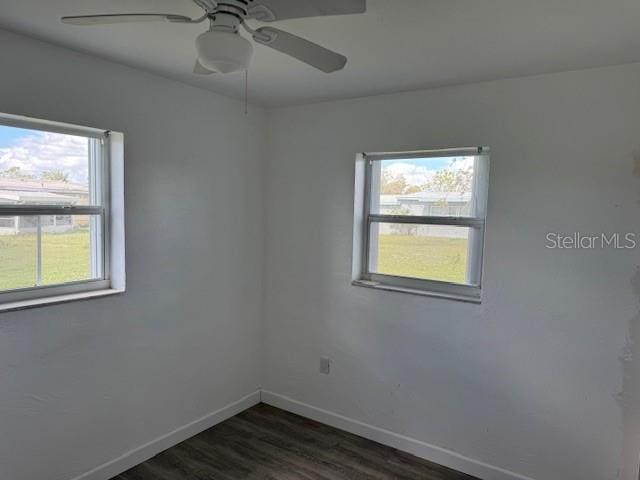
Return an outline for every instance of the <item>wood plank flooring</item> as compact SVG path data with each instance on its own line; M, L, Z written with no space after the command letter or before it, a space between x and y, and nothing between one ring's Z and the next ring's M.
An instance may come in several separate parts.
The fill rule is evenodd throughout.
M474 480L474 478L365 439L272 407L264 404L260 404L164 452L144 463L111 480L395 480Z

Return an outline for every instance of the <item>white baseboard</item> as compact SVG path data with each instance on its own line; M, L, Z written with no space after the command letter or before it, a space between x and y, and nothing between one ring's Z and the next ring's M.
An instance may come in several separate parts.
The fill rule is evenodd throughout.
M259 403L261 395L260 391L256 391L224 407L176 429L162 436L136 448L85 473L72 480L108 480L133 467L149 459L167 449L202 432L227 419Z
M474 476L483 480L534 480L528 477L472 459L451 451L402 435L355 420L275 393L263 390L261 396L262 402L273 406L357 435L417 456L443 466Z
M216 425L261 402L320 422L417 456L433 462L476 477L485 480L534 480L528 477L466 457L460 454L399 434L377 427L271 392L262 390L250 394L230 404L136 448L71 480L108 480L173 446Z

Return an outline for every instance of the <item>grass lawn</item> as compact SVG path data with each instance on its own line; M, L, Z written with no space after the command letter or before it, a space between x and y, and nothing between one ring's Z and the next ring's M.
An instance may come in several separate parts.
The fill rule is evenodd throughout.
M52 234L43 234L42 241L42 285L49 285L90 279L90 242L88 229L81 229L70 233ZM32 287L36 285L37 259L35 234L22 234L20 235L6 235L0 236L0 290L5 290Z
M465 277L467 257L467 239L432 237L409 235L380 235L379 240L378 263L378 273L399 276L461 283L465 283Z
M467 241L463 239L406 235L381 235L379 245L378 272L383 274L464 283L467 257ZM81 229L70 233L54 234L44 234L42 242L42 274L43 286L90 279L90 242L88 229ZM6 290L31 287L36 285L36 234L24 234L15 236L0 236L0 290Z

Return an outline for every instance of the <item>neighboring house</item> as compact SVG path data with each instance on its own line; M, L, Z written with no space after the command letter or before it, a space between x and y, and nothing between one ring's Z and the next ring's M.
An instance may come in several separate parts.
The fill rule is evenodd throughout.
M430 192L426 191L412 194L394 195L380 195L380 203L379 210L381 214L394 215L439 216L459 217L471 215L471 192L464 193L452 192ZM379 233L385 235L399 234L404 235L412 235L459 238L466 238L468 233L467 229L457 227L441 226L424 226L380 224Z
M59 181L49 181L29 179L0 178L0 203L6 205L27 205L42 204L67 206L88 204L89 191L86 185ZM0 217L0 235L13 235L36 232L37 227L37 217L21 216L13 216L9 217ZM42 230L51 233L60 233L68 231L85 224L69 215L61 215L57 216L40 216Z

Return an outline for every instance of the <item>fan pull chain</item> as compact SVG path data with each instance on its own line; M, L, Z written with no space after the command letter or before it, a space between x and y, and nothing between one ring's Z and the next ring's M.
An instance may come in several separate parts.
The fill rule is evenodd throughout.
M245 70L245 115L248 115L248 70L249 69Z

